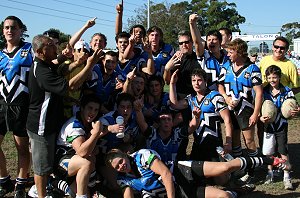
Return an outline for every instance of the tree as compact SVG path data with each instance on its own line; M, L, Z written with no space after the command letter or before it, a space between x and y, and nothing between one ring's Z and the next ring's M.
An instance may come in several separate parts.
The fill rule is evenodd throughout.
M217 30L220 28L225 27L229 28L232 32L240 32L239 25L240 24L245 22L246 21L245 17L242 16L237 12L235 3L229 3L225 0L226 1L206 0L192 0L190 6L192 9L191 11L194 13L198 13L199 17L200 15L200 19L198 22L198 26L200 30L202 35L206 35L209 31L213 30Z
M4 22L3 20L0 25L0 49L3 49L5 45L6 41L4 36L3 34L3 30L2 32L3 28ZM27 34L26 35L27 29L27 28L25 24L24 25L23 29L24 31L22 36L22 40L26 40L24 39L28 37L30 36Z
M300 37L300 23L298 22L291 22L293 23L289 23L282 25L282 27L279 33L281 34L285 34L285 36L289 41L291 44L293 39L298 38Z
M173 45L173 46L177 46L177 37L178 33L182 30L189 30L188 18L191 13L198 13L200 18L198 22L198 26L200 30L202 35L206 35L207 32L214 29L218 29L222 27L226 27L234 31L240 31L239 24L244 23L246 18L238 14L235 3L228 3L225 1L220 2L215 0L192 0L192 2L184 1L179 3L171 4L164 3L154 4L151 1L150 12L151 26L155 25L159 27L163 30L164 34L164 41ZM145 3L144 6L136 11L136 15L128 20L128 26L131 27L132 25L139 24L146 26L147 22L147 6Z

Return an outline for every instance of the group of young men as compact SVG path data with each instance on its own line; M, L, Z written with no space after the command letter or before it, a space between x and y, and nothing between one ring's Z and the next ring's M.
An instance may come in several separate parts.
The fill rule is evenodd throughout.
M0 198L14 190L17 198L26 196L25 186L30 168L30 157L32 161L37 197L46 197L50 174L69 183L71 189L68 193L78 197L98 196L97 175L101 175L111 189L117 192L122 181L112 167L105 164L105 153L116 148L129 153L145 148L155 150L158 154L161 161L179 178L182 173L178 161L192 160L196 162L203 161L221 161L215 147L224 147L225 153L232 153L234 157L242 157L240 138L241 130L244 136L249 158L241 158L241 164L234 162L235 170L247 167L248 175L243 182L248 183L253 176L254 167L264 164L275 165L281 164L286 171L285 160L278 159L274 160L258 158L258 152L254 139L254 128L258 120L263 97L262 86L266 81L265 70L271 65L277 65L282 73L280 82L297 93L300 87L296 67L284 56L290 45L284 37L277 37L273 43L273 54L262 59L259 67L249 60L247 53L247 44L241 40L231 41L231 32L227 28L211 31L206 35L206 41L202 40L197 24L198 17L195 13L189 16L190 31L180 32L178 36L179 49L175 52L174 47L163 42L163 32L159 27L153 26L146 31L142 25L136 25L131 28L130 33L122 32L122 5L117 5L116 41L117 51L104 51L107 43L106 35L95 33L89 43L80 39L84 33L95 24L95 18L90 20L72 37L64 50L57 55L57 40L59 36L54 32L48 31L33 38L32 44L23 41L22 36L24 26L21 20L13 15L4 19L3 32L7 43L0 55L1 119L0 146L7 131L13 131L18 154L18 176L14 187L10 179L3 151L0 148ZM203 177L212 176L217 184L224 184L229 180L225 171L215 171L213 167L209 169L203 163L198 163L195 173L201 169L202 175L186 183L177 181L182 190L178 197L211 196L237 197L237 191L225 191L215 188L210 188L203 184ZM125 184L133 189L137 184L141 190L145 187L148 196L174 196L167 188L167 193L157 193L155 188L149 188L147 181L142 178ZM189 134L194 134L194 141L190 157L185 154ZM221 122L225 125L225 138L221 137ZM170 85L170 93L164 92L164 84ZM129 173L138 178L137 169ZM252 159L261 161L249 166ZM264 131L263 127L258 127L259 135ZM30 139L31 156L28 150ZM295 115L300 111L296 108Z

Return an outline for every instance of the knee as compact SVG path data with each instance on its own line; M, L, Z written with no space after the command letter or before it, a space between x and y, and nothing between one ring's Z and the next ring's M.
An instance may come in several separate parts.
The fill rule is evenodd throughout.
M217 192L219 193L215 196L218 198L232 198L232 197L230 193L222 190L223 191Z

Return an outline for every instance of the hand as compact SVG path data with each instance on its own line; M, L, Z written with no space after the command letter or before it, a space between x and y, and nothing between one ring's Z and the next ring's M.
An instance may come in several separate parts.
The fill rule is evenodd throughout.
M98 48L98 49L95 50L92 56L88 57L87 62L92 66L93 66L98 63L100 59L104 52L103 51L103 50Z
M249 127L253 126L257 123L258 119L258 115L257 115L253 113L250 117L249 120Z
M199 119L201 114L201 110L199 108L194 105L193 107L193 111L192 112L193 116L197 119Z
M142 111L142 109L144 106L144 102L142 98L140 99L138 99L134 101L134 107L135 111Z
M129 43L132 45L135 45L136 41L134 30L133 31L133 32L129 39Z
M232 150L232 143L230 142L226 142L228 143L225 143L223 147L224 149L225 154L228 153L230 153Z
M70 44L68 42L66 46L66 47L62 52L63 55L69 58L72 58L73 56L72 52L73 50Z
M125 128L123 124L122 125L116 124L112 125L109 125L108 127L108 131L110 131L112 133L119 133L123 132Z
M92 122L92 127L91 134L94 135L92 134L101 135L99 134L103 131L101 130L99 130L103 128L102 125L103 124L99 121L95 121L97 122Z
M116 78L116 85L115 89L122 89L123 88L123 84L125 84L120 80L119 80L117 76Z
M195 23L199 18L199 17L195 12L193 15L192 13L189 17L189 23Z
M261 115L260 120L262 123L267 123L270 119L270 117L268 116L262 116Z
M179 70L177 68L176 71L172 74L170 82L170 84L176 84L176 83L178 79L178 75L177 74Z
M85 25L86 28L88 28L92 27L96 24L95 19L96 21L97 17L94 17L94 18L87 21Z
M127 76L126 76L129 81L133 80L136 76L136 68L137 70L136 66L132 71L127 74Z
M120 4L117 4L116 9L117 13L123 13L123 0L122 1Z
M299 115L300 109L300 108L298 105L296 109L295 107L295 109L291 111L291 117L295 117L298 113Z

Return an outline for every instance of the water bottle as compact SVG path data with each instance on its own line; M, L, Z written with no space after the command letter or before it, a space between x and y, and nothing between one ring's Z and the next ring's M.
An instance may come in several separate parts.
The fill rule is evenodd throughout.
M216 150L219 155L227 161L230 161L234 159L229 153L224 154L224 149L222 147L218 146L217 148L216 146Z
M118 116L116 119L116 124L122 125L124 122L124 118L122 116ZM118 138L123 138L124 136L124 132L119 132L121 133L117 133L116 136Z

